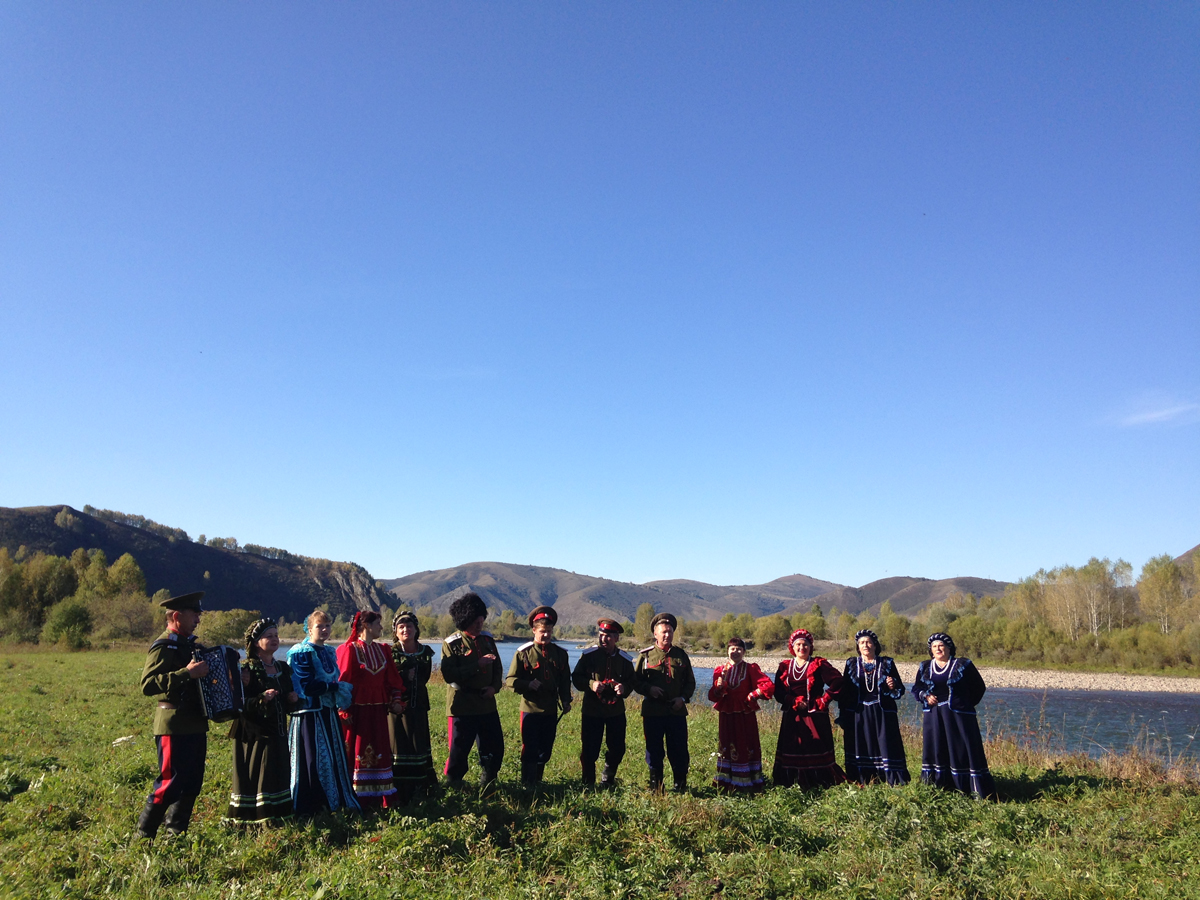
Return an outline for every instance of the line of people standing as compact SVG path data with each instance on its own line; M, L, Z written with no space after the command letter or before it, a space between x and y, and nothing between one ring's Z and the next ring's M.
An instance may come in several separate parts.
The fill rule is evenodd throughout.
M286 662L274 659L280 643L275 622L264 617L247 628L241 675L246 699L244 711L233 723L233 783L227 819L245 823L338 809L388 808L438 790L428 719L433 650L419 642L419 620L409 611L394 617L392 645L381 644L382 620L375 611L355 614L349 639L336 650L326 645L333 622L318 609L306 619L306 638L288 650ZM585 651L572 672L566 652L552 641L558 613L550 606L537 607L529 616L533 640L519 647L503 680L496 641L483 629L488 610L479 595L468 592L450 605L457 632L443 641L441 669L447 688L448 755L443 772L450 787L463 783L472 746L478 751L482 791L493 786L503 761L504 741L495 696L505 683L521 697L521 781L531 787L539 783L553 750L559 721L572 709L572 686L582 693L581 772L584 785L595 785L600 751L606 750L600 786L612 786L626 751L625 699L639 693L650 788L661 791L668 762L675 791L686 791L690 767L686 710L697 686L689 656L673 642L678 621L670 613L658 613L650 623L655 642L634 657L616 646L624 628L612 619L599 620L597 645ZM746 644L738 637L728 642L729 663L715 668L709 697L720 716L715 787L732 792L757 792L766 788L757 718L760 702L774 700L783 707L772 782L811 788L845 782L905 784L909 776L895 705L906 691L893 659L882 655L878 637L867 629L856 634L857 653L840 672L814 653L813 635L800 628L788 638L788 657L771 678L745 659ZM192 659L203 592L163 600L168 629L150 646L142 691L160 699L154 722L160 770L137 827L140 834L152 838L163 824L174 833L185 831L204 776L207 722L192 682L207 675L207 664ZM912 693L923 709L922 781L982 796L995 794L974 712L985 686L971 660L956 657L952 638L939 632L929 638L930 659L921 664ZM845 771L835 763L829 706L836 699L843 732Z

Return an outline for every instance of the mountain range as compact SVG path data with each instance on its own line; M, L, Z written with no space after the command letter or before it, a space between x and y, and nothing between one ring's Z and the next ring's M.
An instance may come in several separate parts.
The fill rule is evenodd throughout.
M691 619L714 619L728 613L757 616L808 611L816 603L826 612L833 606L855 614L868 610L877 613L883 602L891 602L895 612L911 614L956 592L999 596L1007 586L1006 582L967 577L938 580L910 577L884 579L856 588L796 574L757 585L721 586L683 579L653 581L642 584L615 581L553 568L492 562L478 562L450 568L423 572L380 582L394 600L391 605L430 606L435 613L445 613L453 600L472 589L482 596L494 612L510 609L522 617L538 605L554 605L563 624L593 624L600 616L632 621L640 604L651 603L655 609Z
M540 604L555 606L564 625L589 625L602 616L632 621L643 602L688 619L713 619L728 613L756 616L805 612L818 603L826 613L834 606L849 613L877 612L886 601L895 612L911 616L955 593L1000 596L1008 583L968 576L937 580L915 577L889 577L855 588L795 573L758 585L719 586L684 578L635 584L580 574L556 568L495 562L477 562L378 581L358 564L303 557L251 545L213 546L190 540L184 532L132 516L93 510L97 515L60 505L22 508L0 508L0 547L68 556L77 548L103 550L110 563L125 552L133 555L146 575L148 592L164 588L173 593L206 589L206 605L213 609L248 608L297 621L320 604L335 614L348 615L359 609L378 609L380 605L426 607L443 614L455 598L472 589L480 594L495 613L509 609L521 617ZM1197 546L1177 558L1188 565Z

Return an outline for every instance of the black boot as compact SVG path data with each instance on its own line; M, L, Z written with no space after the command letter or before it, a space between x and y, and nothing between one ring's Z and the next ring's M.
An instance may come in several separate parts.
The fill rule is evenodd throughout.
M196 797L186 797L181 799L167 808L163 824L169 833L173 835L179 835L185 833L188 829Z
M616 766L610 764L606 764L600 776L600 786L603 788L611 788L615 786L616 778Z
M479 784L479 790L480 796L488 796L497 788L497 773L484 770L481 776Z
M582 770L581 781L585 787L590 787L595 785L596 781L596 769L595 762L587 762L581 761L581 766Z
M663 788L663 769L650 769L649 778L649 789L653 792L661 792Z
M139 837L150 839L155 838L166 812L166 807L147 803L137 821L137 833Z
M681 777L677 775L674 779L674 784L673 789L675 793L680 794L687 793L687 778L686 774Z

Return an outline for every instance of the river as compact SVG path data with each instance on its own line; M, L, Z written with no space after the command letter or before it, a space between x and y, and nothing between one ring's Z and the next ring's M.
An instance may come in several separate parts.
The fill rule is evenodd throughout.
M1136 747L1172 759L1200 759L1200 694L1113 691L1039 690L1020 688L989 688L978 709L981 729L985 736L1011 738L1021 744L1072 752L1080 751L1096 756L1109 752L1120 752ZM707 690L712 678L712 668L695 668L698 688L693 702L707 704ZM903 720L919 728L921 712L917 704L908 697L899 704ZM507 671L520 641L498 642L503 672ZM572 669L589 642L559 641L560 646L567 650ZM441 641L429 641L435 653L435 664L440 661ZM286 655L286 647L280 647L279 657ZM774 704L767 704L768 709L779 710Z

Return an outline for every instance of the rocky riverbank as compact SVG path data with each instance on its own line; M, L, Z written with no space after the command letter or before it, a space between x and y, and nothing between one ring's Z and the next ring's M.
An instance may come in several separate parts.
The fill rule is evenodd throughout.
M1047 690L1159 692L1176 693L1200 693L1200 678L1190 678L1110 673L1079 672L1039 669L1019 669L981 666L980 671L988 687ZM747 661L756 662L766 673L773 673L784 656L749 657ZM724 657L692 655L693 667L711 668L726 661ZM899 671L906 684L911 684L916 676L917 663L897 662ZM840 667L841 660L830 660Z

